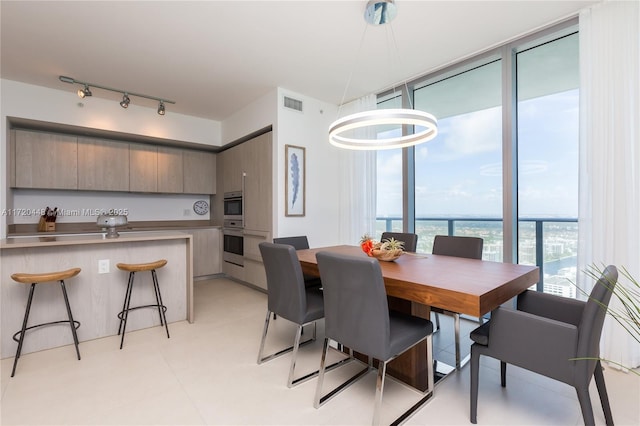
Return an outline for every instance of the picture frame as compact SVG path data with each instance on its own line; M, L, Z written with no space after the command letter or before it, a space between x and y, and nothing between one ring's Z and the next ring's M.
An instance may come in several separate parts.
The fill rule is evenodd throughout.
M296 216L302 217L305 216L305 207L306 189L305 185L306 177L306 155L304 147L289 145L285 145L285 199L286 203L285 210L285 217Z

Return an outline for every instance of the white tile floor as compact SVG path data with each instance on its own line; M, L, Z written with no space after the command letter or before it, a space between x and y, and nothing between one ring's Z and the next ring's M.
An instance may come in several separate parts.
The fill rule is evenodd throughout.
M371 373L319 409L313 408L316 379L288 390L286 383L290 359L287 355L261 365L255 363L266 310L266 295L226 279L196 282L195 324L180 322L170 324L171 339L167 339L163 328L159 327L128 333L123 350L119 350L119 340L116 336L80 343L82 361L76 360L73 345L21 357L15 378L9 378L13 358L3 359L1 363L1 424L62 425L146 425L157 424L180 425L214 424L235 425L370 424L376 375ZM480 425L581 425L582 419L574 390L568 386L510 366L506 390L499 386L499 363L482 359L478 421ZM469 367L465 366L461 373L452 375L436 388L435 397L406 423L412 425L469 424ZM605 373L614 419L618 425L640 425L640 377L608 369ZM389 422L419 398L415 392L390 379L386 387L382 421ZM451 320L442 316L443 331L434 337L434 352L451 363L453 356ZM318 368L323 328L319 326L319 341L302 349L297 371L304 373ZM291 343L293 329L291 324L279 319L275 322L268 349ZM596 390L592 385L592 397L597 424L605 424ZM466 333L475 326L472 322L463 321Z

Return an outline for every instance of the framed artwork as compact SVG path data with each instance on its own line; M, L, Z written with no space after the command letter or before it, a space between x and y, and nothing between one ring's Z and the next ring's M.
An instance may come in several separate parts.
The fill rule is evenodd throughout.
M286 160L285 181L286 203L285 216L305 216L305 179L306 175L305 148L291 145L285 145L285 156Z

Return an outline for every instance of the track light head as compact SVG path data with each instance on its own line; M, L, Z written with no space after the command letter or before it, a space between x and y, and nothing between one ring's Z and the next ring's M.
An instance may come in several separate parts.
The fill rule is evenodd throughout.
M92 93L89 88L88 85L84 85L84 89L78 89L77 93L80 98L83 98L92 96Z
M120 106L123 108L128 108L130 101L130 100L128 96L126 92L125 94L124 92L122 101L120 102Z
M164 116L165 114L165 106L163 101L161 100L158 107L157 112L159 115Z

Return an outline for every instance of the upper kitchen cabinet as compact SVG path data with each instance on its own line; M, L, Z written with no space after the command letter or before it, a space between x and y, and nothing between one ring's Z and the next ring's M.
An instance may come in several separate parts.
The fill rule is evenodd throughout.
M78 138L78 189L85 190L129 191L129 144L115 141L87 138Z
M158 152L155 146L143 144L129 144L129 190L135 192L158 192Z
M183 149L164 147L157 147L157 188L158 192L167 193L182 193L184 190L183 179L184 181L183 170Z
M244 153L243 144L238 146L228 149L219 154L220 158L220 163L223 174L222 175L222 187L224 188L224 192L232 192L243 191L243 155Z
M66 189L78 189L78 164L77 137L71 136L21 130L16 130L12 133L16 139L10 144L14 150L14 156L10 159L15 162L10 169L15 172L14 186L21 188Z
M272 131L251 139L238 147L241 147L244 178L244 225L245 229L268 231L272 230Z
M216 154L214 153L192 150L183 150L183 192L191 194L216 194Z

